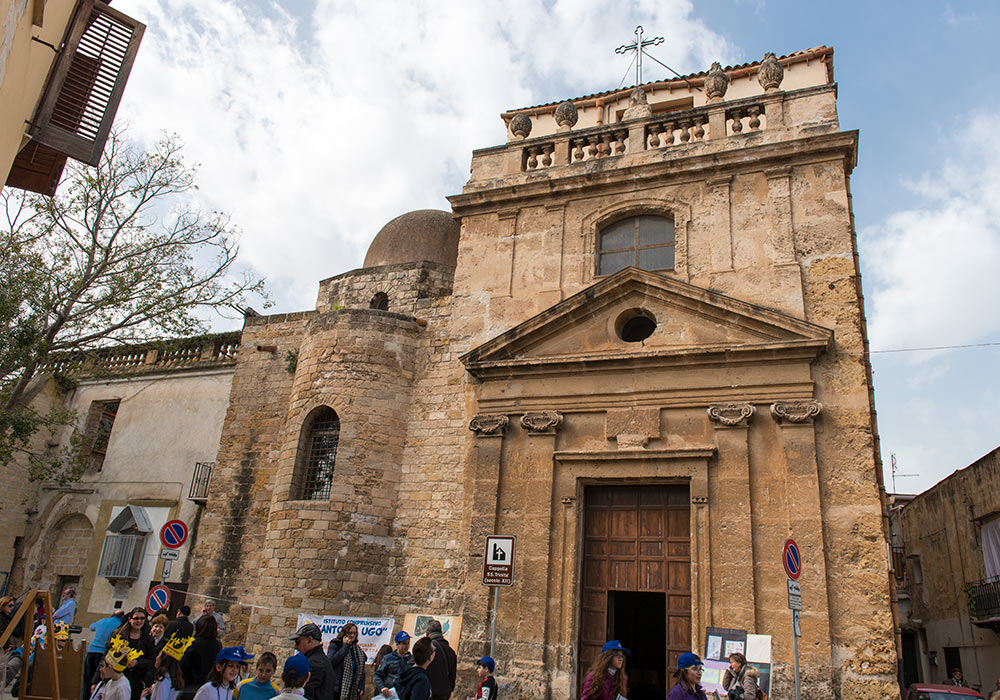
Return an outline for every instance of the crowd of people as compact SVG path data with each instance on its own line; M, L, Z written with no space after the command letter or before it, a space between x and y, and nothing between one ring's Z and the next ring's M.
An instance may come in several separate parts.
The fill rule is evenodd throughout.
M582 685L581 700L620 700L629 696L628 677L626 670L626 660L630 653L617 639L604 643L601 653L595 660L585 677ZM770 700L759 684L759 670L748 663L743 653L733 653L728 657L729 666L722 678L722 685L729 700ZM667 695L667 700L707 700L711 696L718 700L718 693L707 693L701 684L703 662L697 654L688 652L680 655L677 661L677 669L674 674L675 682Z
M357 624L346 622L324 649L322 630L314 623L303 624L288 638L294 649L283 665L280 689L273 679L279 665L276 653L266 651L257 656L254 675L247 674L253 656L241 646L223 647L220 640L226 625L213 600L206 600L200 616L191 622L189 606L181 606L172 620L161 614L150 617L145 608L137 607L128 612L120 611L89 626L93 634L84 662L81 699L98 700L261 700L303 698L307 700L366 700L366 654L359 645ZM443 634L440 621L430 619L424 635L414 642L405 630L394 634L394 646L383 645L374 660L372 700L449 700L456 688L458 657ZM584 678L580 700L621 700L629 695L626 661L630 651L617 640L608 641ZM759 685L759 671L741 653L732 653L721 684L731 700L769 700ZM678 658L675 680L666 700L709 700L701 683L703 663L695 653L684 653ZM479 679L474 700L498 700L494 660L487 655L475 662ZM65 643L75 612L75 596L69 591L54 614L56 643ZM0 634L11 620L14 598L0 598Z
M367 691L378 700L450 700L457 682L457 656L443 634L440 621L429 620L425 634L411 646L411 635L401 630L394 635L395 646L383 645L373 663L374 691L366 687L367 656L358 643L358 626L347 622L324 649L321 629L315 624L304 624L289 637L293 650L283 664L280 689L273 679L279 665L276 653L267 650L256 657L255 673L249 676L249 665L255 658L241 646L223 647L220 638L226 626L223 617L216 611L214 601L207 600L200 616L191 622L189 606L181 606L172 620L162 613L151 617L143 607L117 612L88 626L93 635L83 659L81 700L293 700L368 700ZM60 652L69 639L69 626L75 614L75 596L70 592L53 615L55 640ZM496 700L495 661L487 655L476 662L480 678L475 700ZM0 635L12 621L15 598L0 598ZM38 611L31 624L44 631L44 611ZM23 634L13 635L7 647L12 652L23 638Z

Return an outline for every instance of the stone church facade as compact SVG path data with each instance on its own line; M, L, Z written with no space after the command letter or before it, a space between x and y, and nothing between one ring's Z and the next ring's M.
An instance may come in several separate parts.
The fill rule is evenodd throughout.
M659 655L659 673L636 664L634 678L664 688L679 653L704 650L706 626L733 627L773 636L774 697L791 695L791 627L780 555L783 541L794 536L803 551L801 668L805 698L877 698L898 695L883 517L883 495L849 180L859 136L838 126L831 48L819 48L669 81L505 113L508 143L473 152L470 179L447 212L419 211L392 220L375 238L362 268L321 281L315 310L246 320L211 493L200 520L188 590L240 602L226 613L251 645L283 648L300 612L396 617L415 611L463 615L460 667L466 675L489 643L492 597L481 581L485 536L496 533L518 537L515 582L499 594L496 640L499 675L522 698L577 698L581 673L611 636Z

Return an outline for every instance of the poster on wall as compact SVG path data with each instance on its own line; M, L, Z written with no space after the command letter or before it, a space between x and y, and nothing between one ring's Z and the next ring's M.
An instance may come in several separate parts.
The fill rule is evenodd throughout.
M715 690L722 698L727 695L721 684L725 673L729 667L728 656L733 653L743 653L749 664L757 668L760 673L758 684L765 693L770 693L771 666L771 636L753 634L739 629L707 627L706 632L706 644L703 675L701 682L707 693Z
M441 622L443 635L453 650L457 650L461 632L462 616L426 613L407 613L404 618L403 629L415 638L423 636L426 631L426 625L432 618Z
M367 618L342 616L298 614L298 627L311 622L315 624L321 629L324 649L328 648L329 642L335 638L345 624L351 622L358 626L358 644L367 656L367 663L372 664L379 648L384 644L392 645L392 641L394 630L394 620L390 618Z
M706 627L706 649L704 658L719 661L728 661L728 656L733 653L745 653L748 634L746 630L742 630L730 628L724 628Z

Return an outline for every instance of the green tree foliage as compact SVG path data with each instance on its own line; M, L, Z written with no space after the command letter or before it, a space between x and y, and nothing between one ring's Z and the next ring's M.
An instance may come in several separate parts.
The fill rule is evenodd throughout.
M19 453L28 453L34 479L71 475L62 457L55 461L30 452L31 437L44 427L52 431L72 418L62 409L42 414L31 407L34 386L53 358L87 352L109 345L205 333L206 310L239 310L253 293L266 297L261 278L235 269L238 235L227 216L218 212L206 213L190 206L196 172L182 162L178 137L165 136L144 152L119 131L110 137L98 167L88 167L71 160L56 196L50 198L8 188L0 194L6 215L0 235L0 320L3 336L0 340L0 463L6 463Z

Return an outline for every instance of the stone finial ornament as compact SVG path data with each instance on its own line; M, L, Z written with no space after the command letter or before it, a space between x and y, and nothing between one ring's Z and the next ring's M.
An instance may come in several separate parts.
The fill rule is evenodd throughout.
M652 115L652 111L648 103L645 91L640 87L636 87L632 92L630 96L630 106L624 111L623 120L628 120L648 117Z
M567 101L558 105L554 113L554 117L560 131L566 131L571 129L577 123L579 115L578 110L574 103Z
M765 91L770 91L777 90L783 78L783 68L774 53L769 52L765 54L758 70L758 81Z
M729 81L727 74L723 71L719 62L714 62L711 67L705 79L704 84L706 96L710 102L721 101L728 89Z
M746 427L750 418L755 414L755 408L752 404L746 403L730 403L726 404L718 404L710 406L707 411L709 418L714 422L720 425L728 427Z
M509 422L508 416L503 414L478 414L469 421L469 429L480 436L503 435Z
M511 132L515 137L523 139L528 137L532 128L531 118L521 112L512 118L509 127Z

